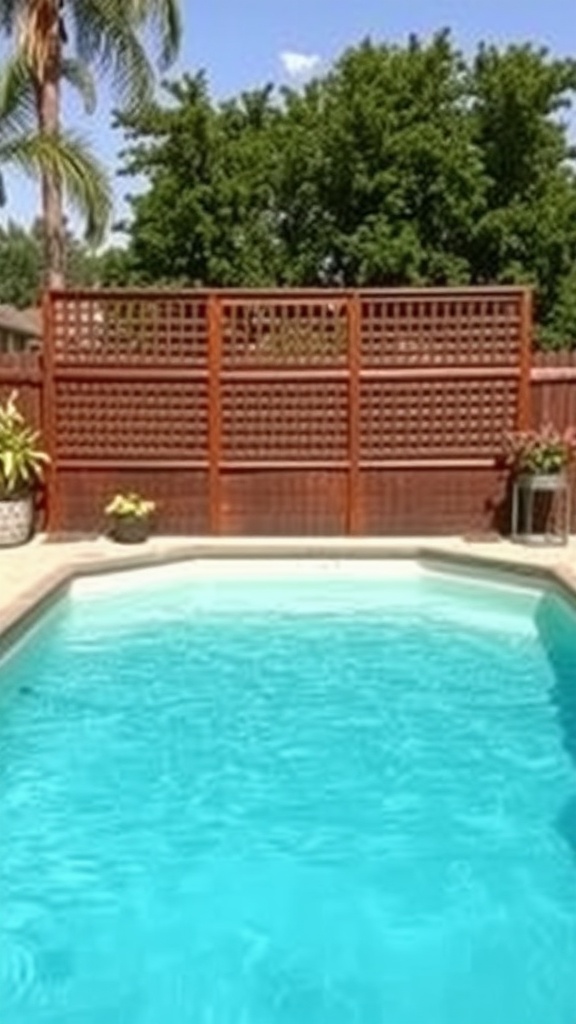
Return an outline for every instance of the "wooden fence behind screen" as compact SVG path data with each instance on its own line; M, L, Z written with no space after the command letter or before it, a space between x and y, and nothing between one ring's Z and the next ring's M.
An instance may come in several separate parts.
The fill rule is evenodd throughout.
M532 388L532 404L533 420L535 424L553 423L560 428L576 425L576 352L551 352L549 353L535 353L531 372Z
M496 467L503 432L530 423L530 292L521 288L356 292L54 292L45 300L45 335L41 370L24 385L41 402L43 430L53 461L48 483L48 526L53 532L98 529L105 500L117 490L136 489L158 500L161 531L187 533L289 535L448 533L489 528L497 522L505 499L505 475ZM9 383L0 362L0 385Z

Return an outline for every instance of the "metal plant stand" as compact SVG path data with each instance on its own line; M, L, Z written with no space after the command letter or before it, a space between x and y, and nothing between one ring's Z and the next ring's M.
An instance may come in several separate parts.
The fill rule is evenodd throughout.
M526 474L518 476L513 483L511 537L512 541L535 544L564 545L568 543L570 529L571 491L569 479L565 472L556 474Z

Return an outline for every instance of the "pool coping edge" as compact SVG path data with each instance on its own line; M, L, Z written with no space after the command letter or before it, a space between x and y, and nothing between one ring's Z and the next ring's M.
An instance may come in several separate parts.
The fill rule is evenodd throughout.
M0 655L5 653L32 624L37 617L66 591L75 579L164 566L185 561L240 560L328 559L337 561L354 560L414 560L433 569L453 571L470 569L487 575L499 573L510 579L523 579L526 583L554 589L572 605L576 607L576 573L560 563L550 565L516 561L503 554L483 551L482 555L469 551L458 551L408 541L363 543L362 547L335 548L334 544L304 539L299 543L291 538L286 544L280 540L260 546L252 543L247 550L246 544L184 543L167 550L149 549L136 552L99 552L77 557L60 566L39 570L33 584L18 594L0 609Z

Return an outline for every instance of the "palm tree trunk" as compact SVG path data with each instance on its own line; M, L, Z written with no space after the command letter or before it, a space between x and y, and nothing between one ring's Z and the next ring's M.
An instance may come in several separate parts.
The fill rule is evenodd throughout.
M46 287L57 289L65 286L65 224L64 219L62 185L58 177L52 173L44 172L41 177L41 190L44 239L44 282ZM42 76L37 82L37 98L38 120L41 133L48 135L56 135L60 132L61 110L61 68L62 48L59 25L59 9L57 1L54 6L46 49L47 57Z
M41 185L42 194L44 258L44 280L46 288L59 289L65 287L65 260L64 227L62 204L62 192L59 184L50 174L43 174Z

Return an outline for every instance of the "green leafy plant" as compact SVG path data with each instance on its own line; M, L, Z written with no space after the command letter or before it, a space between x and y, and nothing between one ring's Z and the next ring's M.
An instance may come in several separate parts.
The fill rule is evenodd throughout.
M505 437L505 452L506 464L517 474L559 474L570 465L576 456L576 430L572 427L560 433L553 425L549 424L538 430L512 433Z
M107 505L105 509L106 515L112 517L119 517L123 518L128 517L140 519L146 518L152 515L156 508L156 502L144 498L136 492L129 492L125 494L116 494Z
M48 454L39 448L39 433L29 426L17 406L18 392L12 392L7 401L0 405L0 497L9 497L29 491L41 481L45 465L50 461Z

